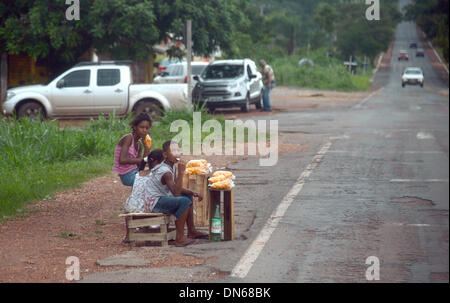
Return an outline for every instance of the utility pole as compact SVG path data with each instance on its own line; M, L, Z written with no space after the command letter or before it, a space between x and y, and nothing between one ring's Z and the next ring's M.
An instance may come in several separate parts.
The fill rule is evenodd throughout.
M351 74L352 62L352 58L353 60L352 55L350 55L349 62L349 71Z
M0 65L0 90L1 94L0 99L0 108L2 108L3 104L6 100L7 92L8 74L7 59L7 54L8 53L4 52L1 54Z
M192 28L192 24L191 20L187 20L186 25L186 35L187 35L186 39L187 45L186 44L187 50L187 71L188 101L188 105L189 103L192 108L192 91L191 87L192 85L191 76L192 72L191 68L192 48L192 31L191 33Z
M364 70L364 74L366 74L367 62L367 58L368 57L364 56L364 66L363 64Z

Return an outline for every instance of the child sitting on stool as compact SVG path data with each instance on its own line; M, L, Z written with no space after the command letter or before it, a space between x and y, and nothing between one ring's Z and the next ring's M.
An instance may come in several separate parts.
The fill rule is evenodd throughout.
M194 224L192 196L198 197L200 202L203 198L201 195L188 189L182 188L182 181L186 166L186 163L179 161L176 156L179 152L179 147L177 143L172 141L168 141L163 144L163 155L164 161L160 164L154 167L148 181L148 187L152 201L149 206L153 213L159 213L172 214L177 218L175 222L176 228L176 236L175 245L179 247L197 243L199 238L208 238L207 234L197 231ZM184 237L184 225L187 224L188 232L188 237ZM178 166L177 174L175 177L174 167L176 163Z

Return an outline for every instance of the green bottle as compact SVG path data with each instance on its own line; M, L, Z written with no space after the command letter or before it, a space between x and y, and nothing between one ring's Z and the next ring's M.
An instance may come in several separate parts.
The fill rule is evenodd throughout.
M216 205L216 209L214 217L211 220L211 240L217 242L221 241L222 227L222 219L220 213L220 206L218 205Z

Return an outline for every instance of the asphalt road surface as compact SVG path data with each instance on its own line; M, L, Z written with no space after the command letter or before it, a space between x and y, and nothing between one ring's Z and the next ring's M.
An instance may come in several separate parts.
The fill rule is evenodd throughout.
M336 111L285 114L269 118L279 120L280 130L292 134L289 139L312 147L309 156L302 155L301 159L294 155L280 158L278 165L268 169L255 169L257 163L239 164L239 170L252 169L239 177L245 179L246 175L255 185L254 190L246 193L259 207L252 228L255 232L249 234L245 247L235 248L240 258L227 268L233 274L223 281L236 282L366 282L368 277L380 282L448 282L449 240L449 168L448 164L449 116L448 97L437 92L448 91L448 84L439 78L428 58L416 58L412 51L409 62L397 60L398 50L409 48L409 42L418 39L414 23L403 23L398 26L391 65L378 71L374 81L383 88L349 109ZM421 66L425 74L425 89L418 86L401 87L401 72L408 66ZM374 272L378 262L378 277Z
M310 151L280 155L277 165L270 167L259 166L258 159L250 158L229 167L237 175L235 201L236 240L227 242L201 244L183 248L171 248L203 257L215 257L204 265L190 270L182 269L153 268L100 274L86 277L85 281L170 282L202 281L247 282L448 282L449 254L449 150L449 125L448 84L439 78L428 57L416 58L414 53L410 51L410 61L397 61L398 50L409 48L409 42L418 39L414 23L403 23L398 26L391 64L379 70L374 79L374 84L382 88L350 108L283 113L254 119L278 120L284 143L295 143L308 146ZM421 66L425 73L425 87L415 86L401 87L401 72L408 66ZM210 275L220 276L219 281ZM403 6L408 1L400 1Z

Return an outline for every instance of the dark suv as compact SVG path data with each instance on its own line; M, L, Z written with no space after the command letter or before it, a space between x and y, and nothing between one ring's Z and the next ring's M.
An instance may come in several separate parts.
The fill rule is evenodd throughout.
M418 48L416 52L416 57L424 57L425 55L424 49L422 48Z

